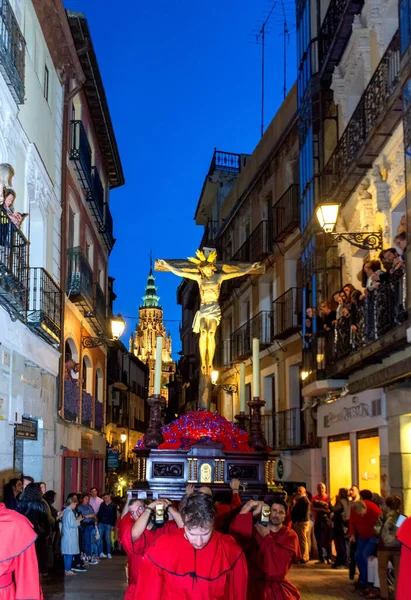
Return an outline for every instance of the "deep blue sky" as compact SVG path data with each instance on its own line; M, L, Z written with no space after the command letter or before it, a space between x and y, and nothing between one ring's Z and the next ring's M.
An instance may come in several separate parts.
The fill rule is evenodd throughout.
M203 229L196 226L193 217L203 182L215 147L223 151L251 153L260 137L261 84L261 46L249 43L255 41L253 30L261 27L274 2L267 0L210 0L206 3L187 0L158 0L144 3L136 0L65 0L66 7L84 13L88 20L107 96L127 183L110 195L116 241L110 260L110 274L115 277L116 311L125 315L128 326L123 340L128 346L128 336L135 327L139 307L149 268L149 253L151 247L155 258L184 258L193 254L202 236ZM266 66L265 126L272 119L282 100L283 70L282 6L278 3L267 27ZM167 326L172 331L174 356L180 348L178 328L182 308L176 304L176 290L180 280L171 274L156 273L156 280ZM295 79L295 33L291 34L288 46L287 92ZM283 0L290 25L295 23L294 0Z

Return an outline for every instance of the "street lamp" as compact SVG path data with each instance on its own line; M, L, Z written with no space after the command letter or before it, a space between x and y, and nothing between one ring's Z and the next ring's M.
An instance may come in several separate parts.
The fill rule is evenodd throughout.
M238 389L238 388L237 384L217 384L217 383L219 376L219 371L215 370L214 369L211 373L211 382L214 387L220 388L229 393L237 393Z
M122 443L125 443L127 439L127 434L122 433L120 436L120 439Z
M123 318L120 314L110 319L111 333L113 337L110 338L101 334L95 337L89 336L82 336L81 339L83 347L88 348L94 348L103 345L109 345L113 342L118 340L122 335L126 327L126 323Z
M332 236L332 237L337 243L345 241L358 248L366 250L382 250L382 231L374 232L334 232L339 210L339 204L323 203L318 206L316 210L316 216L319 223L324 232Z

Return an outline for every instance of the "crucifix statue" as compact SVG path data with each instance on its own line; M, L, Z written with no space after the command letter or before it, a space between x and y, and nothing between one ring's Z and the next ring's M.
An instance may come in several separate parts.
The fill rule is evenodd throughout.
M216 330L221 320L221 311L219 300L222 282L249 274L255 274L264 272L264 266L259 263L234 265L217 262L217 250L209 248L204 248L196 251L196 258L189 257L188 261L174 260L156 260L155 265L155 271L169 271L178 276L196 281L200 291L200 307L195 316L192 327L194 332L200 334L199 341L199 347L201 363L200 394L199 405L210 409L211 395L211 375L216 344L215 339Z

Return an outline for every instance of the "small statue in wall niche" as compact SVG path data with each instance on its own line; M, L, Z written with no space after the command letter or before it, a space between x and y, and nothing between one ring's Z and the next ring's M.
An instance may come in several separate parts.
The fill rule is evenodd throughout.
M370 184L368 180L366 180L360 184L358 192L358 198L362 200L368 200L372 199L372 195L368 190Z
M3 203L5 199L4 192L6 188L11 187L13 178L15 173L13 168L10 164L6 163L0 163L0 204L4 204Z

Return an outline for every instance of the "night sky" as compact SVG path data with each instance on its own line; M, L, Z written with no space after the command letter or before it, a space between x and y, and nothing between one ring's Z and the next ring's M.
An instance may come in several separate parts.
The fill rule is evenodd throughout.
M88 21L107 96L126 179L126 185L111 193L111 209L114 220L114 233L117 240L110 258L109 274L115 278L116 312L121 312L127 321L127 329L122 341L128 346L128 335L134 330L149 268L149 254L151 248L155 258L184 258L194 254L204 229L196 226L193 217L215 146L222 151L251 153L260 138L261 106L261 45L255 45L255 36L274 4L275 8L267 26L266 47L265 127L273 117L283 98L283 10L281 2L238 0L210 0L206 2L187 0L160 0L144 3L138 0L65 0L66 8L84 13ZM176 292L180 279L171 274L157 273L156 280L167 327L171 331L175 359L180 346L178 327L182 308L176 304ZM294 0L286 0L283 5L291 32L288 45L287 92L296 77Z

